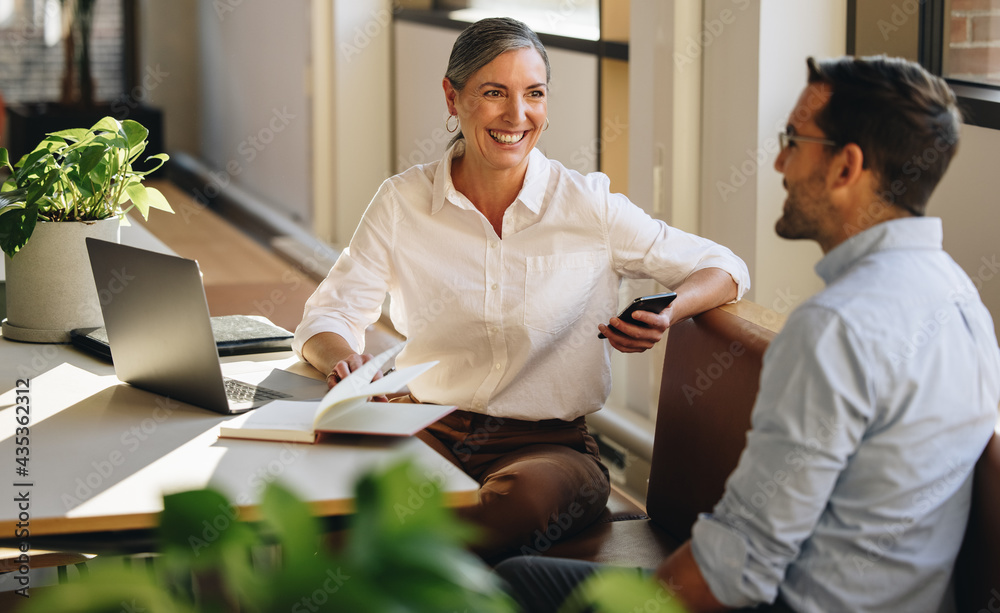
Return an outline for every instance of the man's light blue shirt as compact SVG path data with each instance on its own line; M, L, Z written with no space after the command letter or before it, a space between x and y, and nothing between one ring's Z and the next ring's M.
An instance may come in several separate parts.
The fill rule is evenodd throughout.
M942 228L939 218L907 218L881 223L850 238L827 254L815 267L827 287L795 310L766 353L747 446L714 512L698 518L691 541L695 558L715 597L728 606L748 606L780 597L796 611L939 611L951 607L948 589L955 557L962 541L970 504L971 472L996 423L1000 389L1000 356L992 320L971 280L942 249Z

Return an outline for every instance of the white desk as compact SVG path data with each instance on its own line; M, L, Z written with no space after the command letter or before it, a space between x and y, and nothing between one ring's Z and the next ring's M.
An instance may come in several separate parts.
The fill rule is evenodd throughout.
M474 504L478 497L478 484L416 438L394 441L338 437L311 445L217 439L218 424L227 417L163 398L118 382L112 364L102 362L68 345L26 344L0 338L0 540L13 540L19 519L19 492L29 491L29 527L32 537L154 528L164 494L207 487L218 488L240 507L242 517L252 520L259 497L268 481L278 479L311 504L319 516L347 515L353 508L353 484L358 476L374 467L406 456L414 459L423 475L443 486L447 503L456 506ZM225 375L277 367L317 378L319 373L285 352L222 359ZM26 478L16 474L17 380L30 379L30 441ZM122 228L122 243L167 253L171 250L138 223ZM31 483L31 487L17 487L16 483Z
M101 362L68 345L42 345L19 343L0 338L0 492L0 539L13 540L19 519L18 498L21 492L29 493L30 536L79 534L89 532L154 528L164 494L206 487L218 488L240 507L242 518L254 519L255 506L266 483L277 478L311 504L319 516L350 514L353 507L353 484L358 476L374 467L405 457L413 458L424 476L443 485L447 503L458 506L476 503L478 484L416 438L392 441L339 437L311 445L217 439L218 424L227 417L152 394L118 382L110 363ZM16 387L19 379L30 379L30 441L26 476L17 476L15 432L17 411ZM225 375L278 366L303 374L317 372L286 352L223 359Z

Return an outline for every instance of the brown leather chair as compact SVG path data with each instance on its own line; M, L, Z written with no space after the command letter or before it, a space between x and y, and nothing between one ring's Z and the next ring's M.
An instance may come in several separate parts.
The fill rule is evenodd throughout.
M653 567L690 536L691 527L699 512L710 511L723 493L725 480L735 467L744 445L757 390L763 352L784 321L778 314L752 303L743 302L718 308L671 327L666 343L647 499L647 517L617 493L613 494L604 518L581 533L540 553L619 565Z
M956 566L955 577L955 593L959 613L974 613L1000 611L1000 437L994 433L976 466L974 478L973 496L969 522L966 533Z

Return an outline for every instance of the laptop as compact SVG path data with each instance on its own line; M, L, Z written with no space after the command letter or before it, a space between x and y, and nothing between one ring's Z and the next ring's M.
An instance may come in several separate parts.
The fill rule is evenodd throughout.
M88 237L87 246L116 374L119 379L136 387L223 414L241 413L275 399L319 399L328 391L325 382L277 369L243 374L224 379L199 267L197 261Z

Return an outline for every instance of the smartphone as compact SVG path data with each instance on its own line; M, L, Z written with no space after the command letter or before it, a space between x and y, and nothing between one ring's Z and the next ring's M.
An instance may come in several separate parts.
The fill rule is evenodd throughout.
M658 314L670 304L678 295L674 292L663 293L635 298L617 317L627 323L643 326L646 324L636 320L632 316L635 311L646 311ZM602 339L607 337L601 332L597 337Z

